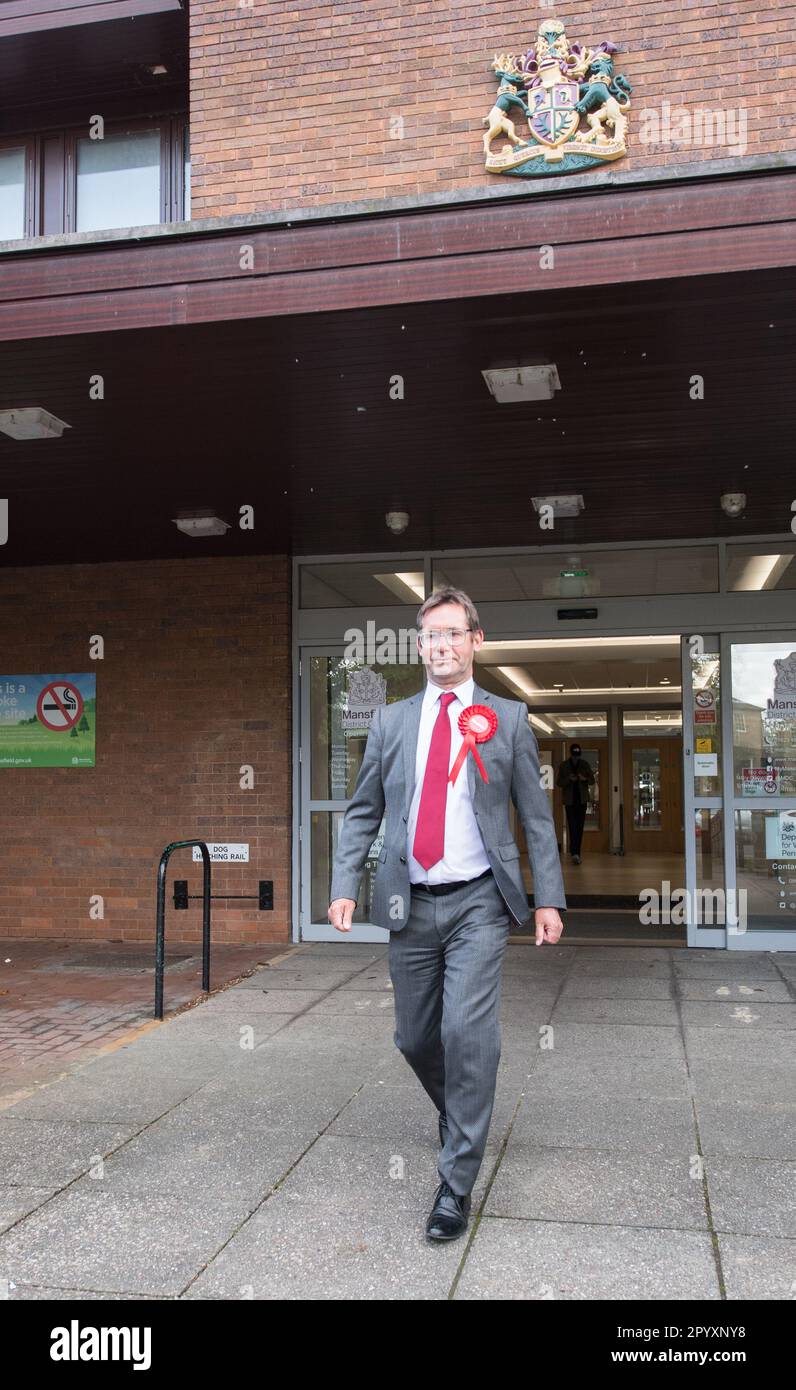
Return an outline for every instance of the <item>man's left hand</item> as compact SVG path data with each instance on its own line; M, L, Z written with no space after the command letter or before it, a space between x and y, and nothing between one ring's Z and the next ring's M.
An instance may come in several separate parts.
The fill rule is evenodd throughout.
M541 945L546 942L552 944L557 943L563 931L563 924L558 909L551 907L535 909L536 945Z

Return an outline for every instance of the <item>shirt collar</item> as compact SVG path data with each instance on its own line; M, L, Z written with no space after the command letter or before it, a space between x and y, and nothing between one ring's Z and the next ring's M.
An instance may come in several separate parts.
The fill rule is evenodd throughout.
M473 698L475 682L472 676L449 692L453 693L462 704L462 708L466 708L473 703ZM435 704L442 693L447 693L428 679L427 681L424 700L430 704Z

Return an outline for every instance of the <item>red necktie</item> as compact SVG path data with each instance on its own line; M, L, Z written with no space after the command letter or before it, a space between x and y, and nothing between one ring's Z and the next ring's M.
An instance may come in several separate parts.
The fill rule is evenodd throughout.
M445 815L451 745L451 730L448 707L457 696L451 692L445 692L439 698L439 712L434 726L427 759L419 807L414 841L413 856L424 868L429 869L444 856Z

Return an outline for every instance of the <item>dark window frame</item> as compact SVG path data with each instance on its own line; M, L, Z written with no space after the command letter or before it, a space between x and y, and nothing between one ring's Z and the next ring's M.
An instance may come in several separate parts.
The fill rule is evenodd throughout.
M24 224L23 239L34 235L32 228L38 225L39 216L38 199L38 180L36 176L37 152L36 137L31 135L25 136L1 135L0 140L0 150L25 149Z
M47 234L71 233L76 230L77 198L77 142L88 136L87 126L82 123L19 136L3 135L0 139L0 149L24 148L26 152L25 209L25 239ZM160 154L160 218L158 226L186 219L184 163L185 133L189 128L189 116L184 112L167 112L157 116L114 119L105 122L104 137L159 128L161 137Z

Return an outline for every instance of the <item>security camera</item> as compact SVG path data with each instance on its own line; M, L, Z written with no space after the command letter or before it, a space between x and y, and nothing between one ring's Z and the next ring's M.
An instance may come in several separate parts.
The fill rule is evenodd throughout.
M722 509L725 514L730 517L736 517L741 515L745 508L747 500L746 494L742 493L723 493L720 500Z
M403 511L392 511L385 514L385 521L388 528L393 534L400 535L407 529L410 518L408 513Z

